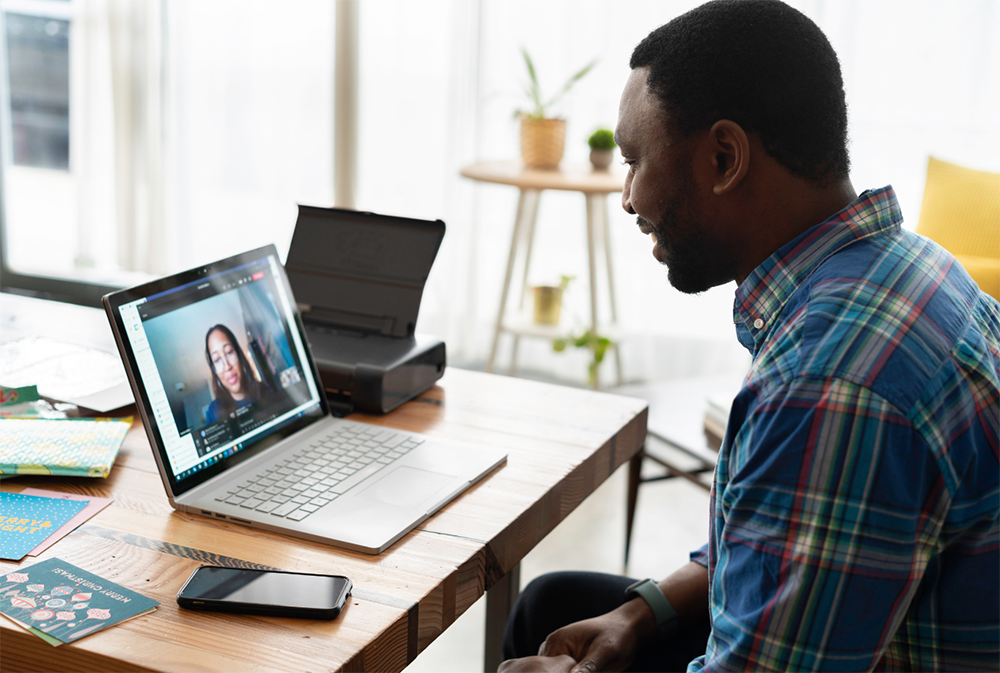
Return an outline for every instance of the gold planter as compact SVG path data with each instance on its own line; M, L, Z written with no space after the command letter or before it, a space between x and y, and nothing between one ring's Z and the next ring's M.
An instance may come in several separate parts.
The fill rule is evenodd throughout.
M538 119L522 116L520 128L521 152L525 167L543 169L557 169L564 153L565 137L565 119Z
M555 325L559 323L561 308L561 303L563 288L556 286L536 286L533 288L534 294L534 322L540 324L551 325Z

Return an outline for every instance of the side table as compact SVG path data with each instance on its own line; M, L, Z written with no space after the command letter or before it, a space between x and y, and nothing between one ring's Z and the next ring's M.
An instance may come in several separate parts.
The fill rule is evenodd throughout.
M596 171L588 164L563 164L559 170L526 169L519 161L478 163L464 167L460 174L475 181L516 186L520 192L509 254L487 371L494 372L501 332L511 333L513 337L510 374L516 371L518 345L521 335L552 339L561 336L558 327L534 324L529 320L511 320L506 317L512 279L517 266L523 267L520 271L520 289L517 312L523 311L527 279L531 258L539 200L543 190L577 191L582 193L586 200L590 300L591 312L590 329L598 334L598 257L604 253L610 309L610 323L600 324L602 332L614 332L617 321L617 314L608 220L607 195L623 191L624 177L612 171ZM618 348L614 346L617 383L622 384L621 360Z

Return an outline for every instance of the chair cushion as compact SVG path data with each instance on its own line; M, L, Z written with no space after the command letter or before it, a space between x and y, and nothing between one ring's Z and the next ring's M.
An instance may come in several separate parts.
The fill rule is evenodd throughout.
M927 178L917 232L937 242L955 255L984 291L1000 300L1000 174L966 168L930 157L928 163Z

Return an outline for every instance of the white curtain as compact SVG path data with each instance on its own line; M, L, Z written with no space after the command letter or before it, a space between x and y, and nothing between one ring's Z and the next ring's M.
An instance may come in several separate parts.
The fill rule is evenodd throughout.
M166 233L163 223L162 98L162 0L76 0L73 5L71 52L71 171L75 179L78 234L75 266L99 272L116 268L160 274L168 267L159 253Z
M523 45L535 59L544 90L553 91L572 73L596 56L600 64L565 98L558 111L568 119L566 161L587 161L586 136L597 126L613 127L632 49L648 32L700 3L692 0L620 3L609 0L439 0L411 4L397 0L366 0L362 5L359 209L445 219L449 230L425 292L418 329L446 338L452 362L480 367L488 355L516 206L515 188L472 183L457 176L461 166L477 161L515 159L518 154L517 130L511 112L524 104L521 92L527 76L518 50ZM906 0L791 0L826 32L841 60L849 106L853 182L859 190L893 184L910 228L918 218L928 154L985 170L1000 170L1000 131L994 121L1000 105L1000 4L994 0L960 0L948 3ZM610 209L620 321L626 336L621 345L626 380L642 380L737 371L749 364L746 352L736 343L731 318L734 284L695 296L681 295L667 284L664 271L650 255L650 245L612 195ZM569 309L582 320L588 313L583 199L579 194L547 192L542 198L529 284L556 280L564 272L578 277L568 294ZM522 371L578 382L586 380L585 353L554 354L546 341L523 339L519 359ZM500 372L510 347L501 341ZM606 360L601 377L610 382L611 366Z
M161 255L173 269L187 268L273 242L284 255L296 220L296 202L329 207L333 200L334 3L327 0L298 0L284 4L263 0L170 0L166 5L165 95L166 179L165 220L169 238Z

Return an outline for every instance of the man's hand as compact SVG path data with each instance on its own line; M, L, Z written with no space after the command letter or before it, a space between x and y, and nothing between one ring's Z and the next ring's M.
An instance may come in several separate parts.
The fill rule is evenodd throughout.
M598 617L574 623L560 629L549 635L540 648L539 655L550 657L567 655L579 663L572 669L573 673L592 673L598 671L622 671L632 662L639 644L639 637L632 619L619 609Z
M503 662L498 669L498 673L517 673L521 672L532 673L542 672L561 673L568 673L576 663L572 657L562 655L553 657L545 656L526 657L519 659L510 659Z

